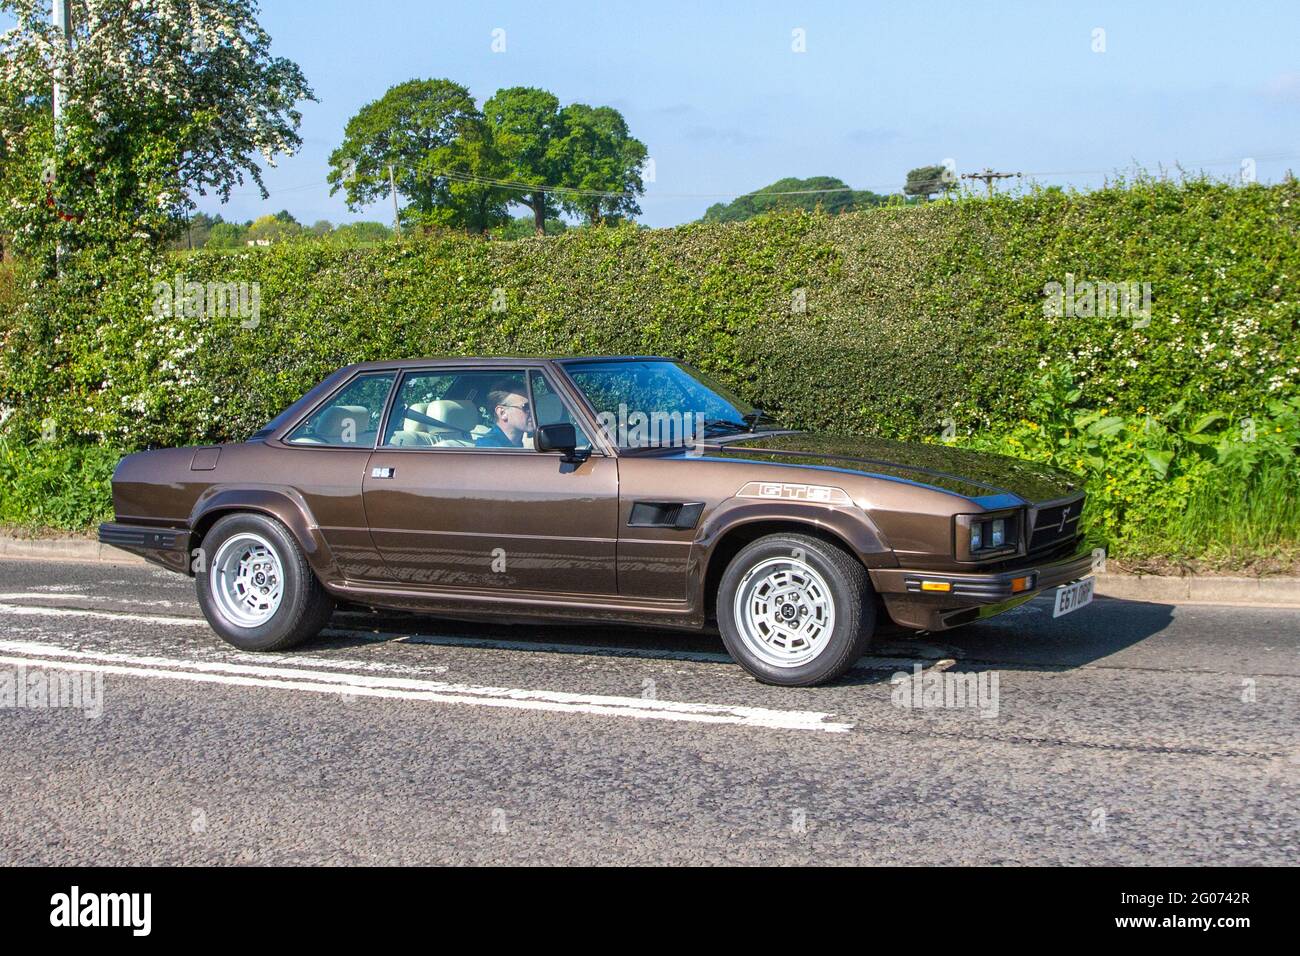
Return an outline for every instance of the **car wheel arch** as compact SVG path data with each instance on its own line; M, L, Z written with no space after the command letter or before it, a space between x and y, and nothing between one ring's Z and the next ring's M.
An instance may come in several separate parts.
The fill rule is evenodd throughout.
M189 523L191 531L190 545L191 553L202 547L203 539L214 524L224 516L236 513L255 513L274 518L287 528L314 572L323 580L330 580L336 575L333 555L305 501L297 500L291 492L267 489L244 489L226 488L197 502ZM193 575L193 561L189 571Z
M713 531L708 540L707 551L702 555L699 576L698 606L702 609L706 620L714 618L717 590L724 572L736 555L747 545L760 538L778 534L796 534L815 537L841 549L853 557L866 568L871 566L862 552L841 530L811 515L798 513L773 515L768 508L763 513L731 522ZM881 552L889 554L892 562L892 552Z

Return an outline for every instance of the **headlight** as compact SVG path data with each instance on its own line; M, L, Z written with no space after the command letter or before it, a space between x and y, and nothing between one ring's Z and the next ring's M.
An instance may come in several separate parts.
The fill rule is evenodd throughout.
M1019 544L1020 517L1018 512L1007 512L998 514L957 515L956 548L958 560L978 560L1017 551Z

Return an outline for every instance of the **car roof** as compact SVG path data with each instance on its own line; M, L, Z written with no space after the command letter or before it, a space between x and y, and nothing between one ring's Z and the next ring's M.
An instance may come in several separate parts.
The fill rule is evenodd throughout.
M590 362L641 361L660 361L677 362L673 358L649 355L559 356L524 356L505 355L501 356L442 356L369 361L346 366L349 371L362 371L447 366L499 366L503 364L514 364L534 366L552 363L562 364Z

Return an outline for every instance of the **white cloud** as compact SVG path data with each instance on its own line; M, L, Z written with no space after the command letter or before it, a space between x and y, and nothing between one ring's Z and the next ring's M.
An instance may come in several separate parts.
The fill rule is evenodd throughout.
M1283 99L1300 101L1300 71L1292 71L1282 73L1268 81L1263 87L1263 91L1266 95Z

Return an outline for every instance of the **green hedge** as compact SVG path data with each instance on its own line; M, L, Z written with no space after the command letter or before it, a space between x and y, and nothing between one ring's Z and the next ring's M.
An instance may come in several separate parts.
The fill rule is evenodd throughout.
M447 354L663 353L682 357L730 382L745 396L794 426L935 440L948 421L968 443L1011 434L1034 416L1043 375L1065 369L1077 391L1072 408L1128 418L1177 407L1185 418L1219 411L1222 428L1245 417L1269 417L1269 404L1296 395L1300 363L1300 187L1143 180L1084 194L1047 190L1023 197L942 202L840 215L781 213L738 224L695 224L667 230L583 229L548 238L498 243L450 235L348 250L319 243L283 244L264 249L73 265L61 283L40 284L28 302L0 314L0 402L14 410L4 432L16 443L31 443L44 427L61 442L91 442L126 448L242 439L337 366L364 359ZM258 283L261 323L242 329L240 316L170 317L156 315L154 282L185 281ZM1151 320L1046 315L1044 289L1069 277L1081 281L1151 283Z
M83 530L111 517L111 477L122 452L110 447L91 445L60 445L40 442L19 446L0 438L0 524L44 528Z
M70 293L46 287L28 309L5 314L0 401L19 410L13 425L31 436L48 417L62 434L135 446L242 438L338 365L363 359L441 354L654 352L681 356L731 381L748 397L797 424L848 433L867 431L914 437L936 434L949 417L963 430L1014 422L1027 413L1035 379L1047 363L1072 363L1086 405L1134 412L1190 397L1193 406L1249 415L1295 386L1299 361L1300 188L1143 182L1086 194L1046 191L1025 198L936 203L842 215L779 214L740 224L695 224L671 230L576 230L547 239L498 242L448 237L354 250L307 242L241 252L107 263L77 277ZM1067 277L1152 284L1152 318L1144 329L1128 319L1044 317L1044 286ZM239 281L260 283L260 326L241 329L239 317L161 318L153 316L154 283L178 278L194 282ZM57 338L41 344L32 333L43 321ZM505 311L493 311L494 297L504 295Z

